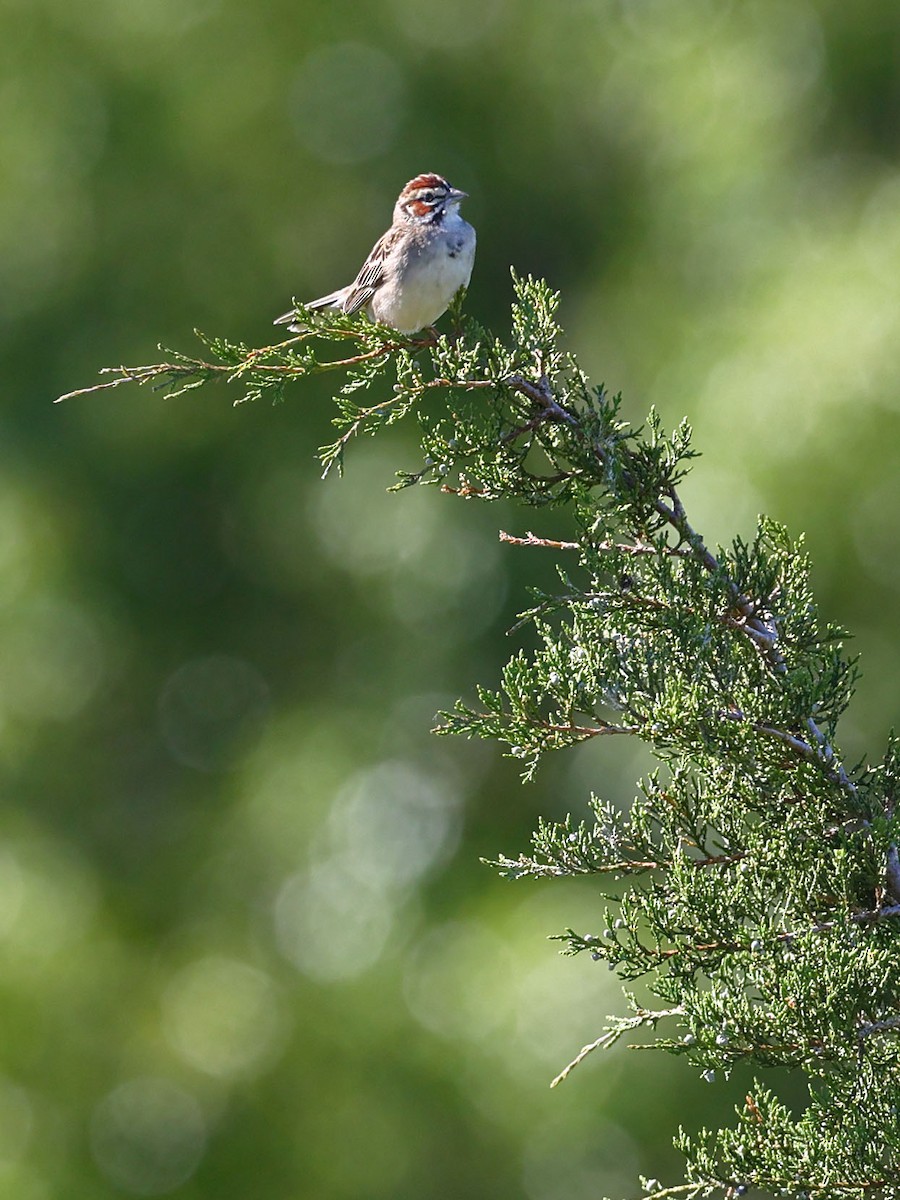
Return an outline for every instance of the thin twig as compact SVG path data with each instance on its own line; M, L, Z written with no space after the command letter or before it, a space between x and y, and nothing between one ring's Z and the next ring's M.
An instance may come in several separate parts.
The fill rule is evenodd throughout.
M618 735L633 736L641 732L642 725L619 725L600 721L596 726L582 726L574 723L562 725L540 720L532 719L529 724L546 732L574 736L579 742L598 736L614 736Z
M607 539L602 541L589 544L589 549L597 553L610 553L614 552L636 556L655 556L661 554L672 557L690 557L692 553L689 549L681 546L658 546L644 542L624 543ZM567 541L559 541L541 538L528 530L524 537L515 536L501 530L499 534L500 541L519 546L540 547L569 550L582 550L582 543Z
M128 367L124 365L117 367L101 368L100 374L109 374L119 371L119 377L75 390L58 397L53 403L58 403L78 396L115 388L123 384L132 382L142 386L151 380L167 375L175 376L193 374L200 370L217 371L221 369L209 364L202 364L197 362L190 371L182 364L161 364L136 367Z
M560 541L541 538L529 531L522 537L516 537L502 530L499 533L499 540L513 545L538 547L569 550L578 550L582 547L578 542Z
M285 348L307 339L311 334L303 334L269 347L250 350L238 363L211 363L201 359L186 357L176 363L163 363L132 367L124 365L101 368L100 375L117 374L115 378L72 391L58 397L54 404L79 396L115 388L125 383L135 383L141 386L153 380L170 377L173 381L197 375L225 378L229 382L239 379L247 372L291 378L349 368L364 362L383 357L418 344L414 341L386 341L370 350L344 358L318 361L314 365L279 362L272 363L260 361L263 355L286 352ZM351 337L353 331L338 331Z
M632 1017L620 1019L616 1026L609 1028L595 1041L583 1047L575 1057L552 1081L550 1085L553 1089L560 1083L586 1058L595 1050L611 1046L625 1033L649 1024L655 1026L660 1019L684 1015L684 1006L677 1006L667 1010L651 1010L639 1009Z

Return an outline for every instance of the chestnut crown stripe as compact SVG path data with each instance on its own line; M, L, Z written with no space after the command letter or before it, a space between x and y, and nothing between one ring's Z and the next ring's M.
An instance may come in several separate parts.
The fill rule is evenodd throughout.
M449 186L444 178L438 175L431 173L425 173L416 177L408 183L404 189L406 192L428 189L438 189L449 190Z

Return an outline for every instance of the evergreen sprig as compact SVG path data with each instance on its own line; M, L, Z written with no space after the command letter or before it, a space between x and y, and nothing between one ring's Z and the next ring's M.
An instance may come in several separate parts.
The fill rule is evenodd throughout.
M217 379L240 385L241 398L282 398L286 385L325 371L340 372L334 440L320 451L324 471L340 466L349 441L414 414L421 430L422 464L399 475L397 487L429 483L464 499L514 498L528 507L567 507L566 539L501 534L506 542L561 555L560 587L522 616L537 631L538 650L513 655L498 686L444 714L438 731L501 741L530 777L545 753L596 737L639 737L658 760L627 811L595 795L588 821L539 822L530 851L495 863L510 878L594 875L606 886L604 917L595 930L560 934L568 952L609 964L625 980L640 980L659 1008L635 1001L560 1073L557 1083L593 1051L628 1035L689 1060L709 1083L741 1064L799 1068L808 1082L808 1104L797 1117L758 1082L730 1126L675 1139L685 1159L684 1182L642 1181L646 1197L738 1197L752 1188L804 1200L900 1198L900 861L897 850L900 749L893 739L880 763L846 765L836 743L838 722L853 694L857 664L844 653L842 631L820 620L809 585L809 561L780 525L761 518L755 539L712 549L690 522L677 490L694 456L686 423L667 436L654 412L639 430L622 420L620 398L592 385L562 343L557 295L540 280L514 276L512 338L499 339L462 313L460 296L450 314L451 335L413 339L355 318L298 311L308 330L278 345L260 349L204 338L211 361L176 354L157 366L113 369L101 389L134 380L179 394Z

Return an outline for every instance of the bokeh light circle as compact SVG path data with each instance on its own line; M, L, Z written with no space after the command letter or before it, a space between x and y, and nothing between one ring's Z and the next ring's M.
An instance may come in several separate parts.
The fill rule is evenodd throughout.
M222 956L210 955L188 965L173 977L163 997L163 1024L168 1040L186 1062L215 1077L253 1076L274 1059L283 1044L285 1018L274 983L269 975L245 963Z
M207 1134L205 1119L198 1103L188 1092L166 1079L154 1077L139 1077L119 1085L96 1106L91 1123L91 1147L97 1165L111 1183L129 1193L140 1196L162 1195L173 1191L187 1181L195 1171L205 1151Z

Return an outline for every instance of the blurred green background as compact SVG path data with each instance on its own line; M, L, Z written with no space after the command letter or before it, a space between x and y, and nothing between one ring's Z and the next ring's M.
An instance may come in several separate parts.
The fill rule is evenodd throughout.
M615 978L560 956L545 934L603 927L595 885L507 885L477 860L523 848L538 814L582 813L590 789L627 802L644 761L632 747L593 747L558 757L528 789L496 748L430 737L434 711L495 677L517 639L504 637L531 584L552 582L551 556L499 545L497 528L523 533L534 515L456 502L430 489L387 496L394 469L418 465L410 428L355 447L345 479L320 482L313 451L330 436L327 386L299 388L282 407L233 406L226 387L171 400L132 387L51 405L56 394L93 382L99 366L157 361L157 342L191 352L194 328L262 345L277 313L351 279L409 176L436 169L466 190L480 245L468 306L482 322L508 328L509 264L559 286L570 343L596 381L623 392L634 422L655 403L669 425L688 415L703 455L684 493L694 521L713 541L751 534L758 510L807 532L822 613L854 631L865 674L841 741L850 760L878 752L900 706L900 437L900 13L895 0L608 0L316 3L300 0L8 0L0 6L0 348L3 397L0 490L0 673L3 818L0 851L0 1196L24 1200L171 1195L201 1198L486 1197L574 1200L633 1193L636 1175L675 1172L674 1126L726 1122L747 1080L704 1086L682 1062L618 1051L591 1059L553 1093L547 1082L622 1004ZM563 512L539 525L566 537Z

